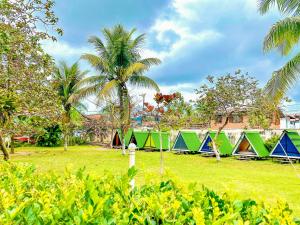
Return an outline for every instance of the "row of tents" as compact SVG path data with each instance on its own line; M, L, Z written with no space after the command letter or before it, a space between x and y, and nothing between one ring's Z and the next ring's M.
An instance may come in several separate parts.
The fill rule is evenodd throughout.
M231 156L229 155L239 156L261 158L270 157L268 156L283 158L300 159L300 136L297 131L291 130L284 130L281 135L279 140L271 152L267 149L259 132L255 131L244 131L235 145L232 145L226 134L222 131L218 136L216 142L217 150L221 156ZM214 154L212 146L212 141L216 135L216 131L211 131L207 132L202 142L196 132L190 131L179 131L179 132L171 149L177 152L186 152L208 154ZM160 150L160 140L158 132L148 131L139 131L129 130L125 135L125 146L128 146L132 142L136 144L139 149L147 149ZM166 132L162 132L162 149L166 150L170 149L170 134ZM113 139L113 147L122 147L122 142L120 139L120 131L117 130Z
M139 149L144 149L159 150L160 148L160 137L159 132L151 131L138 131L130 129L126 132L126 133L124 137L125 143L124 143L127 148L130 143L134 143L137 147ZM166 150L170 149L170 134L167 132L163 132L161 133L162 137L162 150ZM114 135L112 145L115 148L121 148L123 143L120 137L122 136L120 130L117 130Z

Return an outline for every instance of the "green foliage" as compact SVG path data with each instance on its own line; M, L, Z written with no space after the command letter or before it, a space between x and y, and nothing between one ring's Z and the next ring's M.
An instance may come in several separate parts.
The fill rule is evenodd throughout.
M77 136L71 136L69 139L69 144L70 146L77 145L83 145L87 143L87 140L81 137Z
M280 137L279 135L273 135L273 136L266 140L265 143L266 148L270 151L272 151L275 146L277 143Z
M62 132L59 126L58 125L54 125L54 126L46 128L45 129L46 131L43 135L38 138L37 144L38 146L49 147L59 146L61 144Z
M93 94L101 101L110 96L117 94L119 110L119 120L122 133L125 133L125 129L130 122L130 98L127 85L148 88L152 88L158 91L159 89L158 85L150 78L144 75L146 71L148 71L152 65L156 65L160 63L160 60L156 58L142 58L141 53L145 38L145 34L134 36L136 29L128 31L121 25L117 25L110 29L105 28L102 33L103 33L104 38L102 39L96 36L89 37L89 41L96 50L97 54L84 54L81 58L85 60L97 71L97 75L92 76L85 78L81 83L81 89L77 91L77 95L73 96L73 102L77 99L84 98Z
M126 175L121 176L105 175L100 178L96 178L85 174L82 168L76 174L72 174L67 171L64 177L49 173L41 175L35 172L35 167L28 165L2 163L0 167L0 184L1 190L0 211L0 224L197 224L201 225L208 224L294 224L292 212L286 203L278 203L269 207L251 200L233 200L226 195L220 196L205 188L199 191L192 184L188 188L182 187L170 180L165 180L158 183L153 182L131 190L129 184L130 179L135 175L136 171L133 167Z
M270 29L264 40L264 51L270 51L274 49L278 49L282 55L287 55L293 52L293 51L299 42L300 34L299 36L300 23L300 19L299 15L300 11L300 4L298 0L259 0L259 9L262 14L267 13L273 6L277 7L280 12L290 16L275 23ZM273 73L271 78L267 84L265 89L267 94L272 101L277 101L284 97L288 90L294 86L299 79L299 72L298 70L300 62L300 56L299 51L281 68Z

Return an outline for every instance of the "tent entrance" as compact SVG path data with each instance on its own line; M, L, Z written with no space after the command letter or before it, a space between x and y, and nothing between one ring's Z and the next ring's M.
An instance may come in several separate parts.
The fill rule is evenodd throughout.
M207 136L207 137L200 151L202 152L206 152L213 153L212 144L212 140L210 136Z
M137 147L137 142L135 137L134 136L133 134L130 139L129 144L132 143L134 143Z
M147 149L156 149L156 148L153 138L151 134L149 134L147 140L146 140L144 148Z
M243 138L238 147L236 151L236 154L245 155L257 155L255 151L251 145L251 144L246 137L243 137Z
M122 146L122 145L119 134L117 131L114 136L112 146L114 147L118 147Z
M174 146L174 149L177 150L181 150L188 151L188 148L181 134L179 134L179 135Z

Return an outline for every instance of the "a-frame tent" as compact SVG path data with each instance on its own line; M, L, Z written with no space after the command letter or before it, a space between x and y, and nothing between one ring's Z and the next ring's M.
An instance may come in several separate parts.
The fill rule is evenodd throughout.
M218 146L218 151L221 156L225 156L232 155L233 147L229 139L226 134L222 131L218 136L216 142L217 148ZM212 146L212 141L215 137L217 133L216 131L211 131L207 132L203 141L199 149L199 152L202 153L210 154L214 154L214 152Z
M159 132L151 131L148 136L144 147L145 149L160 150L160 136ZM167 132L161 132L162 140L162 149L164 150L168 150L170 145L170 134Z
M300 159L300 136L297 131L291 130L284 130L279 140L274 148L271 152L270 156L272 157L287 158Z
M131 138L130 143L131 141L136 144L137 148L139 149L143 149L145 145L147 139L149 135L149 132L147 131L133 131L132 140Z
M233 151L233 155L238 156L243 156L260 158L267 157L269 156L269 152L266 147L263 140L260 135L259 132L253 131L244 131L240 137Z
M120 129L117 129L114 135L112 142L112 147L115 148L121 148L122 146L121 133Z
M172 149L175 151L182 152L180 151L187 152L198 152L201 142L197 134L197 133L190 131L179 131L178 135L177 136Z

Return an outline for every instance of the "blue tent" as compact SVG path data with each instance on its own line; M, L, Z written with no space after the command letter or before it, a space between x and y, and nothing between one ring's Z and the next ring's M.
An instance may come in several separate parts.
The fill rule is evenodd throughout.
M295 131L289 130L284 130L278 142L272 151L270 155L271 157L275 157L288 158L286 157L300 159L300 138L299 134Z

